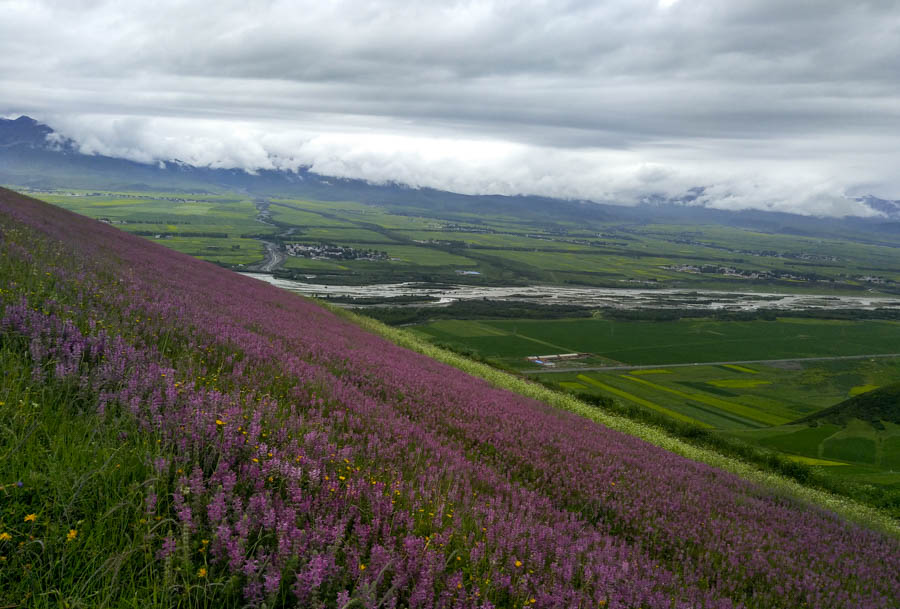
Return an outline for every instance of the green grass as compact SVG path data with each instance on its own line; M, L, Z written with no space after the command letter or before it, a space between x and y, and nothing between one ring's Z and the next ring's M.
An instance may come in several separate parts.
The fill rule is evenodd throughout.
M499 359L507 364L522 366L523 352L531 356L571 352L566 346L556 344L522 335L512 334L478 322L455 320L443 320L430 324L427 328L415 330L431 339L472 350L486 357Z
M314 228L302 228L298 234L291 236L292 240L305 243L333 243L339 245L344 245L353 243L360 244L367 244L368 248L382 250L381 244L396 244L396 242L381 233L370 230L351 227L318 227Z
M896 436L884 440L883 448L882 465L886 468L896 472L900 472L900 436Z
M471 232L457 231L401 231L402 235L409 239L427 241L431 240L464 242L474 247L505 248L528 248L532 249L580 252L590 251L591 247L560 240L540 239L519 234Z
M386 251L391 258L397 258L395 262L408 265L429 267L440 266L448 266L460 268L466 268L474 266L478 263L466 257L445 252L439 249L424 247L388 245L383 246L379 245L376 249L380 251Z
M825 467L817 471L840 484L848 483L855 486L865 485L868 492L894 494L894 507L900 488L900 425L886 422L875 427L867 421L854 419L843 425L828 423L812 426L802 423L751 431L732 431L728 434L765 447L775 449L805 461L808 465Z
M300 257L286 256L283 267L287 269L298 269L307 270L313 272L324 272L337 270L342 271L348 270L354 265L354 261L348 260L322 260Z
M128 407L115 400L106 404L104 412L99 412L100 396L82 376L57 377L54 358L43 359L43 376L31 357L30 341L14 330L0 333L0 572L0 607L46 609L216 607L233 604L241 592L233 580L200 571L207 568L206 544L174 518L170 501L182 472L158 460L165 459L171 463L177 449L164 435L140 426ZM63 282L53 272L33 272L36 268L76 274L83 263L49 240L36 239L25 231L4 229L5 239L29 239L34 259L0 255L0 275L14 280L10 287L0 283L0 301L10 304L17 294L27 294L31 305L65 309L75 328L98 322L110 336L125 336L126 319L112 314L93 320L81 306L100 285L105 294L116 293L122 303L128 299L116 275L98 270L100 283ZM166 351L179 363L220 356L208 349L200 352L175 331L163 336L155 335L142 345ZM165 537L180 538L183 550L162 560L156 554ZM153 500L160 507L148 509Z
M263 244L257 240L237 238L225 239L193 237L175 237L160 239L152 237L147 238L180 252L209 261L227 264L247 264L258 262L264 258Z
M307 227L337 227L352 228L353 225L345 221L324 216L314 212L299 209L300 203L291 203L289 204L274 204L269 206L269 211L273 220L277 222L297 227L303 229Z
M429 324L426 328L427 333L437 337L446 338L457 338L494 337L507 336L507 333L476 321L456 320L442 320Z
M773 447L785 452L814 457L819 455L819 447L825 440L838 432L841 428L835 425L823 425L818 427L796 426L786 427L788 433L780 433L767 437L763 437L758 441L761 445Z
M147 519L145 502L151 492L164 497L175 489L156 477L150 463L159 452L153 438L135 427L131 417L109 411L103 418L86 408L96 403L85 399L79 388L62 383L34 384L25 354L26 345L0 344L0 369L5 372L0 384L0 540L0 561L0 607L121 607L168 606L177 601L162 592L183 575L154 557L150 541L173 528L172 522ZM190 593L198 600L214 601L215 593L199 585ZM116 555L109 555L108 547L118 548Z
M897 352L900 344L900 322L870 321L831 323L827 320L807 320L800 325L789 319L741 322L733 321L687 320L668 322L630 322L596 319L540 320L503 320L482 322L508 334L563 346L567 352L589 352L610 360L633 365L755 360L872 354ZM525 344L519 352L498 341L498 347L481 352L485 357L500 356L506 357L535 355ZM419 327L422 332L431 333L431 325Z
M876 448L876 443L872 439L859 437L848 437L844 438L834 438L826 440L823 444L823 456L833 459L871 464L875 464Z
M886 386L863 393L854 392L855 387L850 389L850 398L808 418L809 421L829 422L839 424L846 424L849 420L856 419L873 423L878 422L900 424L900 383L889 377L883 377ZM848 376L848 380L856 378Z

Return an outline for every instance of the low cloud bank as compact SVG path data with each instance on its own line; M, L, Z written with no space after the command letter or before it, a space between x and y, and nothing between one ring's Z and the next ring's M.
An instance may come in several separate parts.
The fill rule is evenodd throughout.
M470 193L525 193L633 204L647 197L682 197L694 187L705 188L696 204L734 209L759 208L828 215L871 213L851 198L868 193L888 199L900 199L897 153L900 149L899 6L891 2L747 0L562 0L408 2L403 0L265 1L220 0L213 11L204 3L167 0L116 2L90 0L6 2L0 23L0 112L31 114L76 139L84 151L150 162L177 158L198 165L247 169L312 167L317 172L381 182L388 180Z
M324 176L359 179L378 184L397 182L416 188L426 187L466 194L532 195L630 205L651 199L684 199L686 204L729 210L758 209L824 216L874 216L873 210L847 196L849 190L862 188L862 184L845 184L817 165L781 159L751 158L720 160L708 149L705 159L687 158L686 150L617 150L586 148L565 149L497 140L379 133L368 130L349 132L319 132L298 130L279 124L169 118L90 116L57 116L49 121L56 130L75 141L80 152L128 159L143 163L178 160L199 167L295 171L302 167Z

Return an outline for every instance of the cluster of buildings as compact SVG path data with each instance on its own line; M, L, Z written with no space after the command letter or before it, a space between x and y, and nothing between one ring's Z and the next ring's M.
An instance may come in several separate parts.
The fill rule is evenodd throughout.
M285 253L290 256L318 259L363 260L385 260L389 259L387 252L382 251L357 249L349 246L341 246L330 244L313 244L313 245L294 243L289 243L284 246Z
M715 274L744 279L753 279L770 280L775 279L801 281L809 281L810 277L782 271L774 270L759 271L749 270L743 270L732 267L708 265L701 266L685 264L680 265L672 265L662 266L663 269L686 273L705 274Z

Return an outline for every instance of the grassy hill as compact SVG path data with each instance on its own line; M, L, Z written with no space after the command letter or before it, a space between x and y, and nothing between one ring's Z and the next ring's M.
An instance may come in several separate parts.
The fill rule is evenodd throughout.
M845 425L854 419L871 423L882 422L888 422L900 424L900 382L889 385L872 390L850 398L838 404L797 421L797 423L831 423L839 425Z
M305 299L46 204L0 190L0 607L468 607L819 608L890 607L900 592L900 541L733 474L675 454L582 416L507 391L375 336Z

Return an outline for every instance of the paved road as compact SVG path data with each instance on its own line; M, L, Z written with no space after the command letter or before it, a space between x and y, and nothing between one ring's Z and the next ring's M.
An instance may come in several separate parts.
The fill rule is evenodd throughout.
M533 370L522 370L521 373L526 374L560 373L569 372L606 371L654 369L700 366L758 364L773 364L784 363L866 359L877 358L900 358L900 352L891 354L878 354L843 356L778 359L704 362L671 364L645 365L629 365L594 367L566 368L544 368Z
M285 259L285 255L280 249L277 244L261 239L260 240L265 246L265 261L247 266L246 270L250 271L270 273L282 265ZM261 199L256 199L255 203L259 213L256 218L257 221L268 226L278 226L270 221L271 215L268 209L271 202ZM297 228L290 228L285 231L278 234L279 237L287 237L293 234Z
M280 250L276 244L267 241L263 241L265 248L266 260L258 266L257 270L263 272L272 272L283 263L285 256Z

